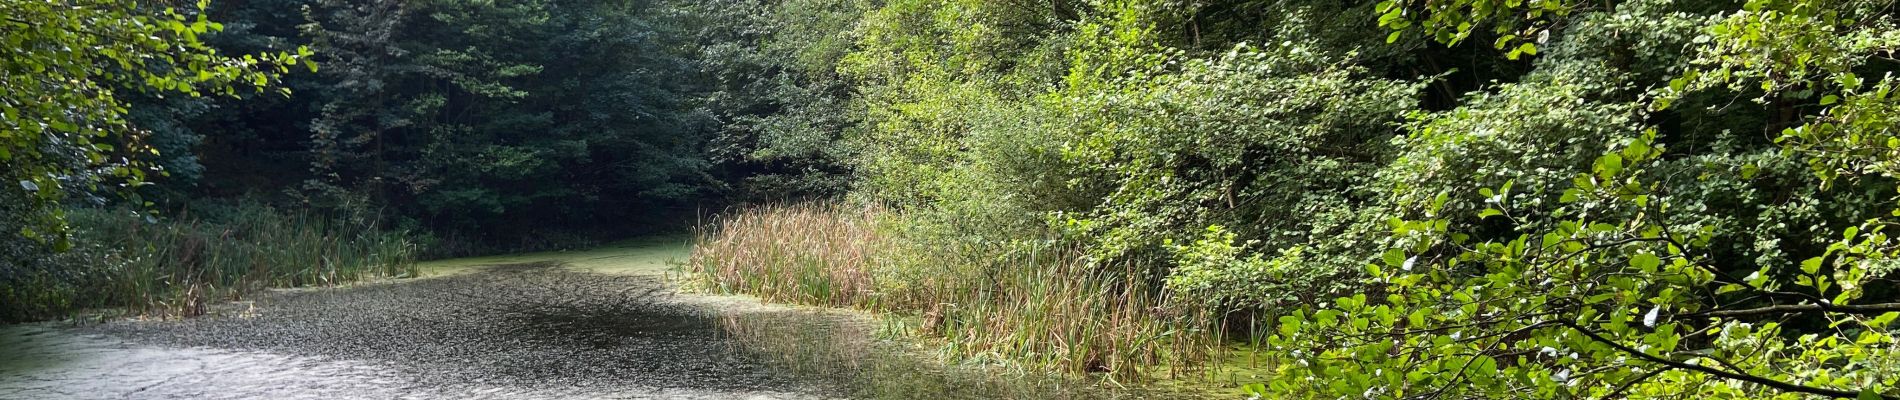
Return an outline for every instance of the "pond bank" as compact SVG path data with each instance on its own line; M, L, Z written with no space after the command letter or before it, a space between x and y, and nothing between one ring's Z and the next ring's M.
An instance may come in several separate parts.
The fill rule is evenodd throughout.
M272 291L247 300L215 305L208 316L181 320L125 320L86 325L40 324L5 327L0 336L0 398L526 398L643 398L690 399L761 398L827 398L826 392L749 359L718 327L716 302L677 294L658 276L667 258L685 248L646 242L616 250L536 255L517 263L457 260L425 267L425 278L374 282L337 288Z
M536 253L425 262L422 278L377 281L334 288L273 290L251 298L212 305L207 316L180 320L123 320L86 324L33 324L0 328L0 398L71 399L114 398L513 398L592 399L1053 398L1162 398L1161 394L1101 390L1095 383L940 364L904 339L879 339L876 317L857 311L768 304L751 297L678 292L671 282L669 260L683 259L691 250L683 237L622 242L582 251Z

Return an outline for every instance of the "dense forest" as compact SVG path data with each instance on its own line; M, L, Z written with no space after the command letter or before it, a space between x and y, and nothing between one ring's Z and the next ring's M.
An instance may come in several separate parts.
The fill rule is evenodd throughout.
M685 266L702 286L780 301L867 309L888 315L947 354L1134 383L1236 367L1232 353L1245 352L1258 378L1240 389L1267 398L1900 398L1900 243L1884 230L1900 220L1899 20L1894 0L482 0L232 0L191 5L139 0L0 0L6 44L0 98L0 230L0 320L46 319L80 308L118 306L190 314L205 293L403 274L413 259L573 246L620 237L694 229L698 246Z
M388 269L414 258L573 246L598 240L683 228L698 210L716 208L731 192L705 150L719 123L697 103L703 81L671 18L654 4L631 2L372 2L274 1L173 4L132 1L47 2L7 1L7 36L5 181L12 183L0 225L8 234L0 280L20 289L5 293L8 320L55 314L61 309L128 302L87 294L99 287L136 287L111 297L152 298L172 285L184 291L205 276L154 278L150 271L215 270L212 286L242 290L254 269L280 269L262 280L292 285L369 268ZM235 235L255 248L241 250L211 245ZM142 256L150 247L205 260ZM292 246L266 236L309 237ZM128 269L145 271L136 278L112 277ZM28 24L43 18L61 25Z

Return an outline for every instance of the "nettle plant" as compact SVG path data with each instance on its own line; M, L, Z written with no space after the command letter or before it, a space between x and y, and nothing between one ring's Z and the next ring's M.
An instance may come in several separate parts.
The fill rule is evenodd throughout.
M1440 196L1420 218L1392 220L1392 229L1404 245L1386 252L1381 263L1368 266L1370 287L1359 294L1280 317L1271 344L1285 352L1281 374L1255 391L1325 398L1833 398L1900 399L1900 344L1893 329L1900 312L1894 297L1900 247L1889 232L1900 219L1900 195L1866 208L1893 212L1852 225L1825 228L1825 250L1789 269L1763 265L1750 271L1716 253L1714 227L1685 222L1695 211L1680 209L1662 181L1667 148L1656 128L1616 141L1561 193L1551 193L1560 207L1532 217L1514 211L1537 195L1515 193L1511 184L1476 189L1486 200L1478 217L1513 228L1511 234L1477 237L1440 212L1447 196ZM1714 90L1759 94L1758 103L1802 112L1776 139L1780 156L1807 163L1824 189L1850 180L1893 181L1898 152L1892 75L1861 76L1889 68L1899 33L1893 26L1892 1L1749 1L1742 9L1711 16L1681 77L1642 96L1652 113L1665 111L1686 94ZM1754 168L1744 164L1737 171L1746 178Z

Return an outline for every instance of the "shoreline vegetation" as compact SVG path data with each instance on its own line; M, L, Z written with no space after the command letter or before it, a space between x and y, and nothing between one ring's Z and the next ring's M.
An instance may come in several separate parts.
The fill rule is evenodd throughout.
M181 318L204 314L207 303L241 299L260 289L315 286L332 287L374 277L416 277L416 245L401 232L385 232L374 225L350 224L305 211L282 211L256 203L240 202L228 206L208 207L195 215L156 219L131 210L102 208L71 209L67 215L77 247L21 267L5 269L0 288L0 321L11 322L69 318L92 312L99 316Z
M745 208L722 216L697 234L692 254L685 263L689 283L708 291L754 295L766 301L872 311L887 334L912 335L948 362L998 366L1022 374L1052 372L1068 376L1096 376L1109 385L1143 385L1162 381L1195 382L1227 350L1219 331L1193 328L1210 325L1207 316L1158 296L1134 270L1089 275L1079 253L1041 243L969 244L985 254L952 253L932 242L918 242L889 225L903 220L883 209L827 202Z
M1900 398L1900 241L1891 232L1900 215L1900 63L1892 63L1900 25L1893 0L1566 1L895 1L724 0L688 8L719 89L709 103L729 116L727 156L756 171L740 187L765 193L703 227L690 267L710 288L784 301L891 313L902 330L938 343L949 360L996 360L1110 382L1155 381L1240 364L1221 384L1262 398Z

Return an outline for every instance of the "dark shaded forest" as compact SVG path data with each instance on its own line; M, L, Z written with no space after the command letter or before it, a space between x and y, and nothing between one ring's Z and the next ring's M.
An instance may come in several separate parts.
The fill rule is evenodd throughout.
M553 2L501 3L230 2L205 11L228 28L207 38L207 44L238 55L307 46L319 68L284 75L289 96L266 93L230 98L134 102L133 124L156 127L146 139L168 156L153 161L170 173L145 195L168 205L209 198L261 197L274 204L313 208L351 218L381 220L395 228L439 235L447 246L540 246L593 237L614 237L676 228L699 207L715 207L728 192L703 150L717 123L693 101L704 84L674 28L649 4L621 2Z

